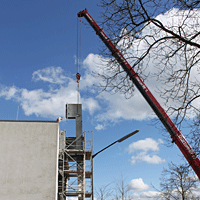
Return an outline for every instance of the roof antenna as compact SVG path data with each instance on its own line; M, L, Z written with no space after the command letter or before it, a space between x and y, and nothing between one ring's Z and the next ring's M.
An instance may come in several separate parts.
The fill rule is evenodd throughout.
M18 120L19 107L18 105L17 113L16 120Z

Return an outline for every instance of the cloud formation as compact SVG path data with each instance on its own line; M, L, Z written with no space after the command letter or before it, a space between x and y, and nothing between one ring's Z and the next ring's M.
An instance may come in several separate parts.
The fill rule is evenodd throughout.
M143 182L142 178L138 178L140 179L133 179L129 182L128 186L131 191L144 191L149 189L149 186Z
M158 197L160 193L159 192L148 190L150 191L146 191L138 193L134 192L132 195L132 199L144 200L151 199L156 199L156 197Z
M103 81L99 78L93 76L93 72L97 72L101 74L105 73L104 68L99 66L106 64L107 60L96 54L89 54L82 63L82 68L80 86L80 101L83 105L83 110L88 112L93 118L96 124L96 129L100 130L105 128L108 123L114 123L118 120L122 119L129 120L139 120L150 119L156 117L150 107L141 95L136 88L134 95L131 99L125 99L123 94L119 93L113 94L106 92L99 93L99 88L93 85L98 85ZM34 115L42 117L47 117L54 118L58 116L65 116L65 103L77 103L77 84L75 80L70 77L69 72L67 72L60 67L51 66L32 72L32 81L39 83L44 83L46 87L42 88L29 90L28 88L20 88L16 85L9 87L5 85L0 85L0 97L9 100L18 101L27 116ZM159 163L164 161L156 155L144 154L145 150L141 150L140 149L143 161L150 163ZM155 93L157 85L162 85L152 78L152 79L148 81L147 85L160 103L162 106L163 104L161 99L157 93ZM169 16L173 15L174 9L164 14L157 16L165 25L170 21ZM146 70L147 73L156 70L151 61L150 61ZM135 162L138 160L137 154L133 156L132 161ZM179 23L175 16L173 16L173 23ZM149 145L152 144L156 149L155 141L150 141ZM132 150L137 146L131 146ZM152 30L144 29L147 32ZM151 151L156 151L155 149L151 149ZM196 75L200 73L192 73ZM178 13L180 11L174 10ZM135 41L135 42L137 46L137 41ZM175 102L169 102L172 104ZM195 103L199 105L199 102ZM147 145L146 148L150 148ZM144 141L146 145L146 141Z
M163 142L160 138L158 141L157 141L151 138L145 138L147 139L136 141L138 142L133 142L133 143L129 145L128 149L127 149L130 154L135 154L131 156L131 163L134 164L138 163L139 162L145 162L149 164L159 164L165 162L165 159L160 158L158 155L156 155L159 151L160 150L159 145L164 143Z
M148 184L144 183L143 179L141 178L137 178L139 179L133 179L129 182L128 187L129 191L131 191L132 192L131 197L132 199L136 199L145 200L150 198L154 199L153 198L159 197L158 196L160 193L159 192L150 190L150 188Z
M9 100L13 100L19 103L24 111L25 115L29 116L35 114L33 115L44 117L56 118L59 116L65 116L65 107L66 103L77 103L77 82L69 77L62 75L64 70L60 67L48 67L43 69L35 71L32 76L34 81L40 81L47 82L49 88L46 92L44 89L37 89L29 90L25 88L19 88L15 86L9 87L1 85L0 90L0 97ZM88 111L92 115L96 110L100 109L98 101L90 97L80 98L83 105L83 110Z
M9 100L13 100L19 103L24 111L25 115L29 116L34 114L36 116L53 118L65 115L65 103L77 103L77 84L75 80L65 74L68 74L60 67L50 67L40 69L32 73L32 81L37 82L44 82L45 86L48 86L48 89L41 88L37 89L29 90L26 88L20 88L16 86L8 87L4 85L1 85L0 90L0 97ZM98 65L102 62L102 58L98 55L93 54L89 54L85 60L83 65L85 70L82 74L80 84L80 101L83 105L83 110L88 111L91 115L95 114L96 128L98 130L104 129L109 121L114 122L120 119L131 119L142 120L148 118L152 113L148 105L137 91L135 95L132 99L124 99L124 95L119 93L113 95L107 92L99 93L99 88L94 86L99 84L102 81L92 75L92 71L98 70Z
M52 67L46 67L48 68L38 70L34 72L33 72L32 76L32 80L37 81L41 81L48 82L54 84L61 84L65 83L68 79L69 78L63 75L64 71L61 67L56 67L50 66Z

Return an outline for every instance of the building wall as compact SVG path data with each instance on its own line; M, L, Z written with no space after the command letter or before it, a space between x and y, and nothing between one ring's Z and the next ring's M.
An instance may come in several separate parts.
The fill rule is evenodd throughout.
M58 166L59 134L59 123L55 122L32 122L24 121L26 122L12 121L0 121L0 200L57 200L57 180Z

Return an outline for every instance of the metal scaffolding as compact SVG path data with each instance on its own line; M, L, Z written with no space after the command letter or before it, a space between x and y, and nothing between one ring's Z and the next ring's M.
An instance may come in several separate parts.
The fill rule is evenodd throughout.
M64 200L67 197L77 196L79 200L83 200L86 198L91 198L92 192L92 156L91 158L92 152L92 140L87 140L86 142L86 132L84 132L84 134L82 138L81 138L83 142L83 150L76 149L76 145L75 143L77 139L76 137L72 137L66 138L66 145L65 149L60 149L59 160L58 190L60 198L60 200ZM80 157L82 158L82 162L80 162Z
M80 119L76 121L76 137L66 137L66 132L61 130L60 135L60 140L59 161L58 166L59 170L58 175L58 188L59 200L64 200L68 197L78 197L78 200L85 200L85 198L90 198L91 200L92 192L93 173L92 162L93 138L93 132L89 132L85 131L84 133L80 134L80 128L82 131L82 111L80 105L81 104L77 104L79 107L77 114L75 111L76 109L76 104L71 104L67 106L68 111L67 111L71 119L77 119L76 117L77 115ZM91 138L86 140L86 134L87 132L87 138ZM72 113L68 112L71 108ZM77 126L79 133L77 135Z

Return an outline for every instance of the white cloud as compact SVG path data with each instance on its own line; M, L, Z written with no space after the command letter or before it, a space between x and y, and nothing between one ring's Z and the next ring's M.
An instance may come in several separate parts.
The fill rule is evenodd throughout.
M129 145L128 149L127 149L129 153L134 153L133 157L132 155L131 158L131 163L134 164L138 162L146 162L150 164L159 164L165 162L165 159L160 158L156 153L158 153L160 149L159 146L161 144L163 144L163 141L160 139L157 141L151 138L145 138L147 139L136 141L138 142L133 142L133 143Z
M106 65L106 59L103 59L101 56L93 54L89 54L84 61L84 67L86 74L82 76L82 78L80 86L81 90L85 90L87 89L91 91L92 93L96 93L96 99L104 105L101 113L97 114L97 119L100 121L115 121L118 119L131 119L142 120L147 118L152 117L153 113L151 109L139 92L136 89L135 94L131 99L125 99L124 95L120 93L112 94L108 92L104 91L99 94L96 92L100 89L98 87L94 87L94 85L98 86L103 81L98 77L94 77L92 74L93 72L101 74L106 74L104 73L108 72L101 67Z
M0 97L5 97L6 100L10 100L11 99L15 96L17 95L18 91L18 89L14 86L10 87L6 87L2 85L1 84L0 93Z
M77 85L76 81L68 77L60 76L63 71L60 67L57 68L51 67L45 69L39 70L33 73L33 79L39 80L47 82L51 84L60 84L65 82L65 84L53 87L49 87L49 91L45 91L42 89L29 90L25 88L18 88L14 86L10 87L5 86L1 85L0 97L4 97L7 100L13 100L19 102L24 112L27 116L34 114L37 116L54 118L60 116L65 116L65 107L66 103L77 103L77 88L76 90ZM88 98L80 98L84 105L83 109L87 111L92 115L96 110L100 109L98 102L94 99L90 97ZM51 76L52 73L52 78ZM67 84L66 82L67 79Z
M56 67L50 66L52 67L49 67L35 71L32 75L32 79L35 81L42 81L51 83L56 84L61 84L65 83L68 79L69 78L63 75L64 74L64 70L60 67Z
M144 161L151 164L159 164L165 162L165 159L161 159L159 156L155 155L149 156L151 155L145 155L142 157L142 161Z
M141 150L144 151L148 151L150 150L155 151L159 151L159 145L160 141L161 141L163 140L159 139L159 142L158 142L151 138L145 138L147 139L136 141L138 142L133 142L133 143L129 145L128 149L129 153L131 153L135 151Z
M136 88L134 95L131 99L125 99L123 94L119 93L112 95L108 92L97 93L99 88L93 86L100 84L102 80L92 75L93 71L102 74L112 73L105 70L107 60L96 54L89 54L83 62L80 86L80 101L83 105L84 110L95 116L94 120L96 120L96 129L99 130L104 128L111 122L115 122L119 119L132 120L142 120L156 117L148 104ZM75 79L71 79L61 67L49 67L34 71L31 78L35 81L43 81L49 86L48 90L41 89L29 90L26 88L19 88L15 86L9 87L5 86L1 86L0 91L0 96L8 100L12 99L20 103L26 115L30 115L34 114L43 117L49 116L52 117L63 116L65 112L65 103L77 103L77 92L76 90L77 84ZM148 81L147 85L155 96L158 101L163 105L162 101L155 92L157 85L162 85L152 78L152 79ZM157 16L164 24L171 23L169 16L174 12L183 12L176 10L170 10L166 14ZM149 144L145 143L146 152L150 147L153 152L159 145L152 141L151 140ZM148 68L146 69L146 73L156 70L152 61L150 59ZM154 159L158 162L158 157L154 156L146 156L145 161ZM173 23L179 23L178 17L180 17L177 13L177 16L173 16ZM154 29L145 28L141 34L148 33ZM200 76L198 72L194 71L191 73L195 76ZM143 45L137 47L142 49ZM170 102L172 106L175 102ZM198 107L199 102L195 102ZM133 150L135 146L129 148ZM135 41L135 45L137 45L137 41ZM132 50L130 51L134 51L134 45ZM152 145L154 146L147 146Z
M83 110L88 110L91 115L95 112L95 111L100 109L100 107L97 100L95 100L92 98L88 98L84 100L83 98L83 103L82 101L83 105Z
M150 191L146 191L138 193L135 192L131 195L133 199L142 200L152 199L156 199L156 197L158 197L160 193L159 192L148 190Z
M159 192L150 190L150 188L148 184L144 183L143 179L141 178L137 178L139 179L133 179L129 182L128 187L131 192L132 192L131 197L132 199L145 200L146 200L150 198L154 199L154 198L158 197L160 193Z
M155 191L146 191L142 193L141 192L141 197L153 198L158 197L160 193Z
M144 68L143 73L146 75L150 75L147 84L147 85L160 103L163 108L175 107L182 106L183 100L181 99L171 99L166 102L167 106L163 104L163 99L160 98L155 91L158 91L157 88L162 91L165 91L162 89L170 89L174 83L166 83L165 81L170 77L166 74L170 74L174 75L174 70L184 71L185 63L184 57L185 55L182 50L175 54L180 56L180 59L177 55L170 59L170 63L167 68L165 64L167 52L171 52L170 48L171 49L177 49L177 47L173 40L167 40L165 44L161 44L159 48L154 48L149 54L149 59L144 59ZM184 22L184 37L189 38L193 35L198 32L200 13L200 9L188 10L180 10L177 8L172 8L172 9L163 14L156 16L156 19L162 22L162 24L170 30L172 30L179 35L180 27L183 27ZM130 54L132 58L133 53L135 57L143 55L148 46L154 42L154 39L158 39L164 36L171 36L170 34L158 29L152 22L150 25L145 27L141 33L141 38L145 35L152 35L155 37L148 37L147 41L133 40L133 47L130 48ZM194 92L198 93L199 87L199 83L200 75L198 65L191 68L190 76L189 74L190 81L188 85L192 92L188 95L190 99ZM187 62L193 60L193 55L198 56L194 59L198 60L200 57L197 52L199 51L198 48L192 47L188 47L187 58ZM195 109L191 108L186 112L186 118L192 118L197 115ZM172 89L175 91L179 91L176 95L184 98L184 90L179 90L179 86ZM192 102L192 107L200 108L199 98ZM153 74L159 74L159 77L164 79L165 83L158 81L154 75L154 77L150 76ZM199 43L200 36L198 35L193 41ZM172 65L174 69L170 69L169 65ZM137 47L138 51L135 51L134 47ZM166 71L165 75L160 72ZM130 62L132 61L130 58Z
M139 179L133 179L129 182L128 186L131 191L144 191L149 189L149 186L143 182L142 178L137 178Z
M37 89L33 90L29 90L26 88L22 88L2 86L0 91L0 95L8 100L12 99L19 102L26 115L30 115L35 114L36 116L47 117L56 117L65 115L65 103L77 103L77 84L75 80L65 75L67 73L60 67L48 67L34 72L33 73L32 77L34 81L43 81L49 86L49 90ZM119 93L112 95L108 92L98 93L99 88L93 86L98 84L102 81L92 75L92 71L96 71L99 70L98 65L102 63L102 59L99 55L89 54L83 63L84 71L81 77L80 86L80 101L83 105L83 110L88 111L92 116L96 111L95 116L96 121L103 122L102 126L96 124L96 130L104 129L108 121L112 121L113 122L120 118L125 119L131 119L142 120L149 116L151 112L149 107L139 93L137 91L133 99L125 100L123 95Z
M197 184L199 185L195 188L192 188L192 194L198 198L200 195L200 184ZM194 178L199 179L197 177Z
M93 75L94 71L96 73L100 73L102 72L98 70L103 70L98 67L100 65L101 65L102 60L104 60L103 57L102 57L97 54L92 54L92 53L88 55L83 62L83 68L85 73L84 74L82 77L81 81L80 88L84 90L85 89L89 88L91 89L94 85L99 86L99 84L101 81L102 80L98 78Z
M160 192L156 191L154 191L150 190L150 187L146 184L144 182L141 177L137 179L134 179L129 182L128 186L132 193L131 196L132 199L144 200L151 199L157 199L157 197L161 197L162 196ZM199 189L200 189L199 184L198 184L196 188L193 188L191 189L192 193L188 193L187 196L188 199L192 199L192 197L195 198L195 197L198 198L200 194ZM198 179L197 176L196 177L192 177L192 178L197 179ZM175 193L177 191L171 191Z
M107 107L106 111L105 111L100 115L98 115L98 117L101 121L106 120L111 120L122 119L131 120L129 119L141 120L152 117L153 113L148 105L142 97L138 91L136 91L134 96L130 99L125 99L124 95L119 93L115 94L111 94L107 92L103 92L98 96L96 97L102 100L106 101Z
M114 121L121 118L122 119L130 119L141 120L152 117L153 113L151 109L139 92L139 91L136 90L134 96L130 99L125 99L124 95L120 93L112 94L108 92L104 91L99 94L97 92L96 98L98 101L103 102L104 106L103 105L104 109L102 109L102 113L98 114L97 115L97 119L100 121ZM96 54L94 54L90 53L86 58L83 63L86 74L82 76L80 87L82 90L86 89L90 89L90 91L92 87L92 94L93 93L100 89L96 87L93 87L94 85L98 86L103 81L98 77L94 77L92 74L93 72L101 74L104 74L108 72L101 66L106 66L107 62L107 60Z
M58 90L50 91L46 92L41 89L39 90L35 90L29 91L26 89L21 89L21 95L18 99L21 105L24 110L25 114L29 116L30 115L34 114L37 116L49 117L54 116L54 117L63 116L65 111L65 108L66 100L74 102L76 98L76 94L75 91L67 90L69 91L64 90L67 89L62 87Z
M141 120L156 117L148 104L141 95L136 88L134 95L131 99L125 99L123 94L118 93L111 95L110 93L104 92L98 95L97 97L99 101L104 101L106 109L102 110L102 113L97 115L98 120L102 121L105 120L115 121L117 119ZM113 71L108 72L106 69L106 60L103 61L102 57L98 55L91 54L87 56L84 62L84 66L88 71L87 76L91 76L87 80L89 85L98 84L102 81L89 75L93 71L106 76ZM189 14L185 11L179 10L175 8L167 12L156 17L158 19L165 25L171 27L172 23L174 29L178 27L179 23L181 22L180 18ZM162 91L162 87L166 87L155 78L151 77L148 81L145 81L148 87L165 110L166 106L164 104L164 100L160 98L158 93L156 93L158 86ZM164 67L160 62L159 67L153 59L156 56L150 53L151 60L144 60L144 65L149 67L143 70L146 75L158 72L160 70ZM143 54L146 48L146 44L138 40L134 40L132 46L129 50L131 55L130 64L132 61L133 54L136 57ZM141 33L141 37L144 35L154 35L154 37L161 37L161 35L166 34L165 32L156 30L159 29L152 24L152 25L145 27ZM191 73L191 79L195 81L195 76L199 81L199 74L198 69L194 69ZM176 67L181 69L183 65L179 62L172 58L172 63L176 63ZM197 22L192 21L193 19L186 18L188 21L188 25L195 22L198 26L198 18L194 18ZM179 102L169 101L167 105L172 106L178 105ZM151 37L147 38L149 45L153 42ZM193 13L200 17L200 12L195 10ZM195 106L200 106L199 101L194 102ZM192 118L192 113L187 116ZM172 46L171 41L169 45L165 46ZM137 47L137 51L135 51L134 47ZM156 47L154 51L156 54ZM194 30L192 29L187 31Z
M154 198L158 197L160 193L156 191L149 190L150 188L148 184L147 186L146 182L145 184L142 178L137 178L139 179L133 179L129 182L128 187L131 192L132 192L131 197L132 199L145 200L146 200L150 198L154 199Z
M94 128L97 130L102 130L106 127L105 126L101 124L96 124L98 125Z
M131 159L131 163L134 164L137 162L142 162L140 161L146 162L150 164L159 164L165 162L165 159L163 159L158 156L154 154L154 155L147 154L147 152L140 152L139 154L138 152L136 156L132 156Z

